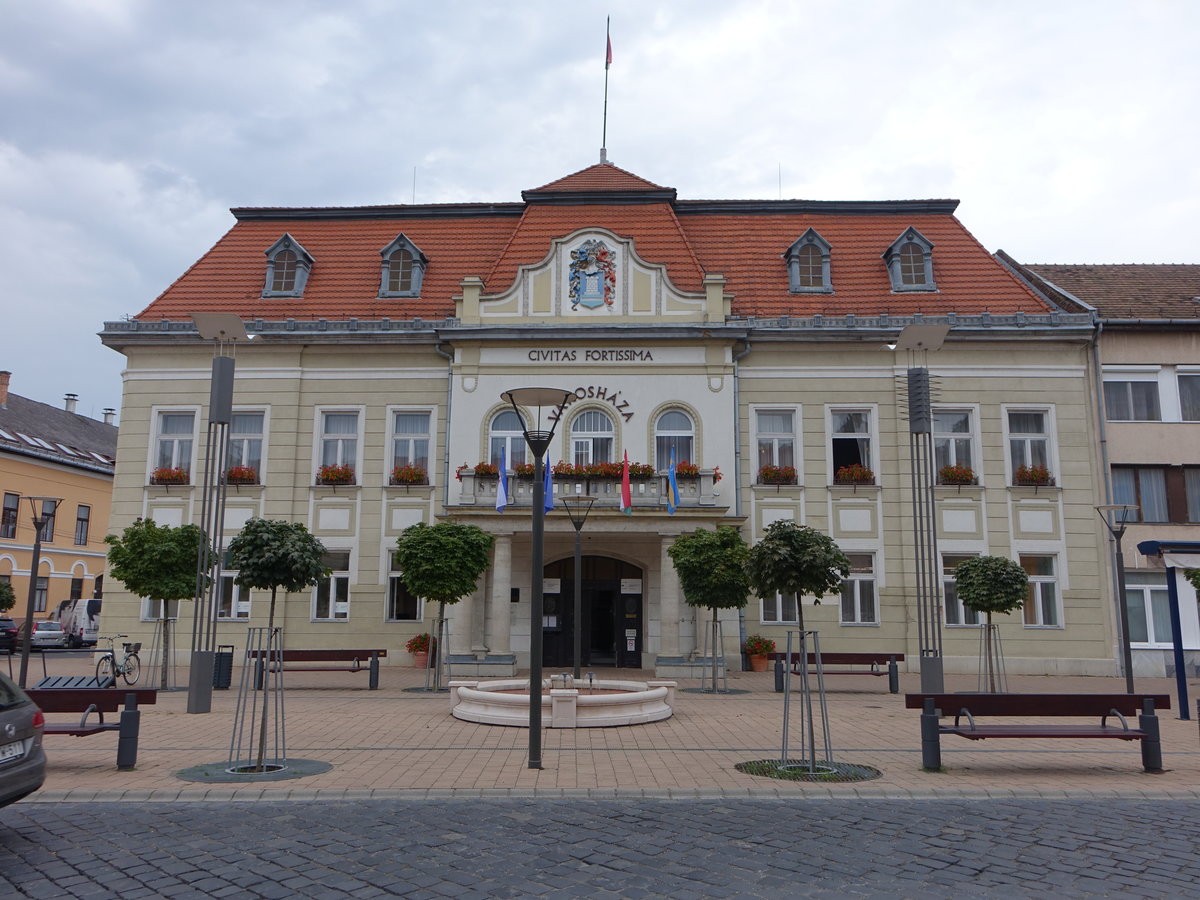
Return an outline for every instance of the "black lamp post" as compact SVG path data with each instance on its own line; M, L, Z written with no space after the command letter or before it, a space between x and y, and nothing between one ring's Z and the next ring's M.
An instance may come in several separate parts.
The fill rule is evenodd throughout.
M574 617L573 636L573 655L574 667L573 676L577 681L581 676L581 617L582 613L581 592L582 579L581 564L581 532L583 527L595 501L594 497L570 497L561 499L560 503L567 511L576 532L574 558L573 613Z
M41 548L42 535L45 524L55 516L58 506L62 502L61 498L30 496L26 498L30 503L33 523L35 532L32 555L25 621L23 626L22 655L19 673L19 684L23 689L27 684L27 674L31 645Z
M1122 663L1124 670L1127 693L1131 694L1135 693L1132 666L1132 661L1129 626L1128 600L1125 587L1125 570L1121 542L1126 529L1125 517L1120 513L1139 510L1138 505L1110 504L1094 507L1114 539L1117 586L1117 601L1121 634ZM1110 521L1106 513L1118 513L1113 518L1120 526L1114 528L1114 521Z
M543 600L543 544L545 509L545 499L543 458L552 440L561 412L572 392L555 388L528 387L502 392L501 399L511 404L523 427L523 435L534 457L534 472L531 541L530 680L530 692L528 768L541 769L541 711ZM536 428L530 429L520 411L518 405L538 408ZM557 409L560 414L550 421L548 430L542 429L542 410L548 407Z

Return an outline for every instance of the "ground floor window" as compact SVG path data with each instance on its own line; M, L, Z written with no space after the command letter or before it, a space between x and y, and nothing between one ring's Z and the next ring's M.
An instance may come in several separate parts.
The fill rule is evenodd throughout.
M316 621L336 621L348 619L349 595L349 586L350 550L327 550L322 557L324 567L331 570L331 574L319 582L314 593L312 618Z
M1127 602L1129 623L1129 641L1134 644L1154 644L1169 645L1172 641L1169 606L1169 595L1165 573L1145 573L1125 572L1125 594Z
M846 553L850 563L850 574L843 580L841 590L841 624L846 625L879 624L875 585L874 558L872 553Z
M217 595L217 618L222 619L248 619L250 615L250 591L248 587L236 583L236 573L223 573L219 579Z
M957 587L955 577L955 568L964 561L973 558L974 554L946 554L942 556L943 566L943 582L944 604L946 624L953 626L978 626L981 622L981 615L977 612L964 607L957 595Z
M1028 627L1061 627L1062 623L1056 574L1055 556L1027 555L1021 554L1019 561L1029 577L1028 595L1024 605L1024 624Z
M36 580L35 593L35 599L34 612L45 612L47 608L48 594L48 587L49 581L48 577L38 577Z
M797 599L795 594L775 594L770 597L762 597L762 611L761 620L763 624L793 624L798 623Z
M401 577L397 563L393 556L389 580L387 600L387 621L418 621L422 619L422 601L408 590Z

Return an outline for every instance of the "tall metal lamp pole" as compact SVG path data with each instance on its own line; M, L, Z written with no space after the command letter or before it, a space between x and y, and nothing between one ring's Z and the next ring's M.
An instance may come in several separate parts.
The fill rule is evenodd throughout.
M528 768L541 770L541 706L543 599L543 543L545 508L545 500L543 458L552 440L561 412L572 392L562 389L529 387L502 392L501 399L510 404L523 425L523 435L534 457L534 474L531 540L530 683ZM538 408L536 427L530 429L518 406ZM541 427L542 410L548 407L557 409L559 414L551 419L548 431Z
M1121 542L1126 529L1125 518L1120 512L1137 511L1140 507L1136 505L1108 504L1094 507L1114 539L1115 549L1117 603L1121 636L1122 664L1125 676L1127 693L1131 694L1135 693L1133 676L1129 624L1128 600L1125 587L1125 570ZM1111 522L1106 513L1116 513ZM1114 527L1114 522L1119 522L1119 527Z
M57 509L62 500L58 498L37 496L30 496L26 498L30 503L35 534L32 553L26 614L23 626L22 652L19 673L19 684L23 689L27 684L27 674L31 645L43 529L48 521L54 517Z
M583 527L595 501L595 497L573 497L560 499L560 503L567 511L576 532L574 560L573 615L574 620L573 633L573 658L574 664L573 677L577 680L581 678L581 616L582 612L581 591L582 580L581 561L581 532Z

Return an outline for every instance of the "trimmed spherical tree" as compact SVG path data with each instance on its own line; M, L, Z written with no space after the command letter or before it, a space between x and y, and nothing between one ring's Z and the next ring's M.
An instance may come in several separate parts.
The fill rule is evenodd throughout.
M299 592L315 585L330 573L322 562L325 546L301 524L286 521L251 518L229 544L230 565L239 572L235 580L238 584L260 590L271 590L268 620L268 635L272 629L276 606L277 590L282 587L287 593Z
M1008 614L1021 607L1027 598L1029 576L1019 564L1005 557L991 556L977 556L963 561L954 570L957 597L965 608L985 614L987 632L984 636L982 657L983 675L990 690L995 690L998 683L997 675L999 643L993 640L992 614Z
M678 576L685 601L689 606L712 609L713 634L715 635L719 609L741 609L747 604L750 587L746 566L749 548L738 530L731 526L720 526L715 529L698 529L692 533L679 536L667 550ZM714 663L714 684L716 676L716 667ZM718 649L714 646L714 660Z
M799 628L804 630L801 597L814 596L818 603L824 595L839 591L843 580L850 572L850 562L832 538L810 527L798 525L791 521L777 521L768 525L763 537L750 549L747 569L752 588L761 597L777 594L795 594Z

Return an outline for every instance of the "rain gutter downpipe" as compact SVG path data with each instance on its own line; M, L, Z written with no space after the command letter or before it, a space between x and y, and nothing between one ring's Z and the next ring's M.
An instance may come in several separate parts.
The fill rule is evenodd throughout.
M449 447L452 422L453 370L454 357L452 353L445 352L442 348L446 345L443 341L434 345L434 351L448 361L447 380L446 425L446 432L444 453L443 490L443 511L449 504L450 480L449 476L450 460Z

